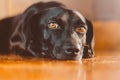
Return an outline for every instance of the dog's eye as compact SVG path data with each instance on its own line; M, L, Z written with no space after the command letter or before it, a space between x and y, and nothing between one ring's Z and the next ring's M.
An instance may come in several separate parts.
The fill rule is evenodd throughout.
M77 31L75 32L82 33L86 32L86 29L83 27L77 27L75 30Z
M49 22L48 27L52 29L57 29L58 28L58 24L56 23L50 23Z

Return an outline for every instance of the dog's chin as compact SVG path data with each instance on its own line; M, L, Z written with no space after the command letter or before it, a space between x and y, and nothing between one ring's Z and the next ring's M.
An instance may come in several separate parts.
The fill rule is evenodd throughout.
M81 60L82 59L82 55L80 54L74 57L72 57L68 56L63 53L57 53L53 54L55 59L60 60Z

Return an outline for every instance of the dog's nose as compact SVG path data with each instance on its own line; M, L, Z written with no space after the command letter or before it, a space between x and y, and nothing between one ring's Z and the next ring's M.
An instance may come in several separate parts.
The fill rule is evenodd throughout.
M78 55L79 49L77 48L67 48L65 51L65 52L67 55L76 56Z

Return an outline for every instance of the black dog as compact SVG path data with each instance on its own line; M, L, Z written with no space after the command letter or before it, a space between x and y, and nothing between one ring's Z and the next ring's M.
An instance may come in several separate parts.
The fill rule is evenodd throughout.
M26 11L19 15L1 20L0 21L0 49L1 53L6 53L11 51L18 54L31 55L38 57L44 56L44 57L56 59L69 60L78 60L82 58L82 57L85 58L93 57L94 55L93 50L94 46L93 35L93 28L91 22L84 18L79 12L71 10L66 8L63 4L55 2L50 2L44 3L40 2L29 7Z

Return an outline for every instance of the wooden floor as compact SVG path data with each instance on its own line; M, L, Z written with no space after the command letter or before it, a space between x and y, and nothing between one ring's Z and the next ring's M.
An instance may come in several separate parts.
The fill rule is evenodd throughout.
M104 51L100 51L95 53L98 55L94 58L90 59L84 59L81 61L58 61L54 60L52 61L41 59L32 58L30 59L24 59L18 56L13 55L5 56L0 56L0 80L120 80L120 56L119 51L114 52Z

